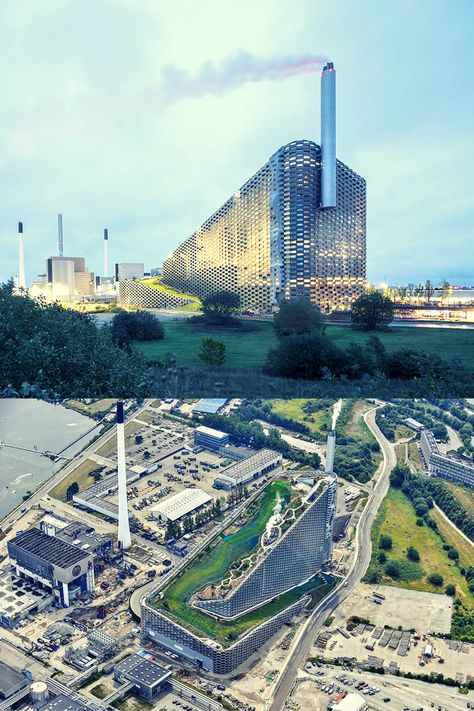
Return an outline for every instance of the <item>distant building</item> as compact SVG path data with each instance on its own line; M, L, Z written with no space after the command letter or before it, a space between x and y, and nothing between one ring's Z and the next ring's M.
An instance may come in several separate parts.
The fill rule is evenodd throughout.
M115 263L115 277L116 281L139 279L144 279L144 263Z
M95 280L94 273L87 270L85 263L85 259L81 257L60 257L54 256L47 259L46 266L46 286L48 298L53 301L71 302L78 298L85 296L92 296L95 292Z
M118 304L127 308L175 308L182 307L194 300L174 294L162 289L158 289L133 279L120 279L117 283L117 288Z
M229 443L229 436L227 433L211 428L203 426L198 426L194 432L194 442L196 446L201 446L212 451L219 451L220 448Z
M219 477L214 481L214 488L230 489L247 484L282 465L283 459L282 455L278 452L268 449L262 449L239 461L238 461L219 473Z
M193 414L201 415L210 414L218 414L221 409L227 404L228 400L225 398L202 398L193 406L192 410Z
M362 711L362 709L366 708L366 699L362 696L356 693L349 692L345 697L333 703L328 707L333 711Z
M53 593L57 602L67 607L75 599L84 593L92 593L94 589L94 563L92 554L85 551L80 548L48 535L36 528L29 528L8 542L7 547L11 565L17 577L22 578L27 578L40 588L45 588Z
M433 433L427 429L423 429L420 438L420 447L421 453L430 475L440 477L461 485L474 489L474 462L445 454L440 451Z
M180 520L184 517L193 514L212 501L213 498L200 489L186 489L157 503L151 510L151 514L155 520L165 522L176 522Z

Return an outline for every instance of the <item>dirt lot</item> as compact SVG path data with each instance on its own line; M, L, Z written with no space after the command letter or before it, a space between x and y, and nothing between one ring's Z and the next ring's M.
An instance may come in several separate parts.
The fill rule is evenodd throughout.
M420 632L446 633L450 631L451 626L452 600L447 595L422 592L386 586L369 585L360 583L337 610L335 624L338 624L352 615L356 615L370 620L373 624L383 626L388 625L396 629L400 624L404 630L414 629ZM373 591L383 594L385 598L380 606L367 599Z

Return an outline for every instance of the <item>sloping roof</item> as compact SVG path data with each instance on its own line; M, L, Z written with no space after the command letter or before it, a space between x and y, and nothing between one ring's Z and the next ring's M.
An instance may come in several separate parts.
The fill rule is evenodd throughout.
M162 501L152 508L152 511L158 513L172 521L177 520L199 507L211 501L212 497L200 489L186 489Z
M27 552L48 563L62 568L66 568L79 562L90 556L89 554L79 548L57 538L48 535L36 528L31 528L16 536L9 544L9 549L11 544L22 550Z

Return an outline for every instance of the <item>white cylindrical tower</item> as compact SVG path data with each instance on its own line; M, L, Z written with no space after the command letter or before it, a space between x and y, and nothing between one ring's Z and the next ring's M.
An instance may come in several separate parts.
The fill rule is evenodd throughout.
M58 215L58 251L59 257L63 257L64 252L63 245L63 222L62 215L60 212Z
M104 230L104 255L103 276L108 278L108 230L106 227Z
M123 550L129 549L131 543L131 539L129 521L127 495L126 474L125 449L124 417L123 406L123 401L117 402L116 418L117 432L117 450L118 472L118 541L119 547Z
M321 73L321 156L322 160L321 181L321 208L336 207L336 73L332 62L327 62Z
M335 451L336 435L336 431L332 430L329 434L327 440L326 462L325 469L325 473L332 473L334 470L334 459Z
M30 687L30 697L33 704L40 702L49 700L49 692L48 687L46 683L42 681L38 681L32 683Z
M18 287L21 288L26 289L26 281L25 264L24 247L23 226L23 222L18 222L18 257L19 261L18 268Z

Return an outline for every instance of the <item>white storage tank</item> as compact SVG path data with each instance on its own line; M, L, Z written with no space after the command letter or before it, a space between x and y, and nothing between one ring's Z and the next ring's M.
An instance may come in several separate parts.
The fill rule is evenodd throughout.
M30 689L31 702L36 703L41 701L45 701L49 700L49 691L46 683L42 681L38 681L31 684Z

